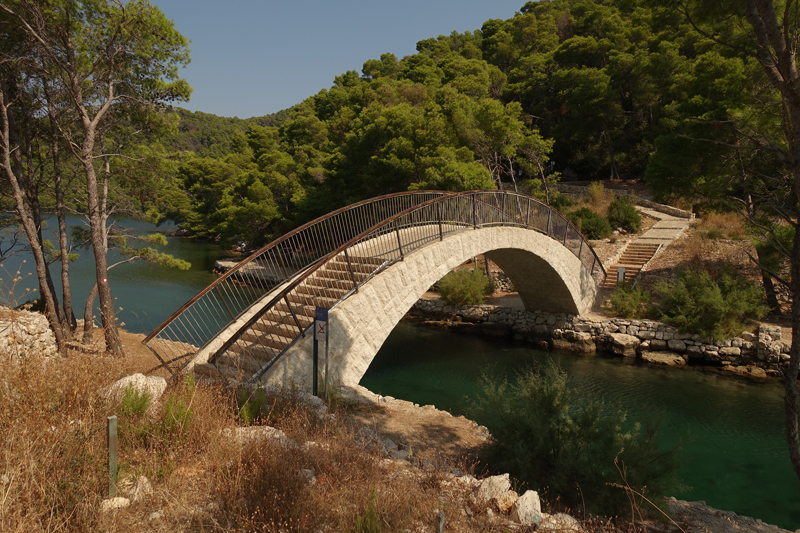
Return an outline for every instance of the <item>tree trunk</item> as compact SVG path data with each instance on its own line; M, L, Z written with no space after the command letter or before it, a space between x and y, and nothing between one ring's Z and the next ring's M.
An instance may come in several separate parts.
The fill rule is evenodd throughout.
M93 307L98 291L98 286L96 282L92 288L89 295L86 300L84 312L84 321L83 328L82 343L88 344L92 341L93 333Z
M111 289L108 282L107 257L105 245L105 234L106 230L99 202L96 174L93 163L94 127L87 127L82 152L82 161L87 181L87 196L92 245L95 259L96 281L100 303L101 319L105 338L106 350L114 356L124 356L121 340L118 333Z
M43 251L39 243L37 228L29 212L25 193L19 182L17 173L12 164L12 144L16 150L19 146L18 133L10 123L10 118L5 100L5 92L0 88L0 112L2 120L2 134L0 134L0 143L2 143L2 162L4 171L13 191L17 212L31 245L31 249L35 259L37 276L39 282L41 294L45 304L45 315L53 331L59 352L65 353L66 347L66 340L56 310L57 306L47 284L47 266ZM16 137L16 141L12 141L12 135Z
M51 140L54 177L54 183L56 199L56 215L58 223L59 244L61 267L62 297L62 304L65 318L70 332L76 330L77 324L72 305L70 280L69 275L69 255L67 229L65 218L65 207L63 185L63 175L61 169L57 130L56 126L51 117ZM52 111L48 102L48 112L52 114Z

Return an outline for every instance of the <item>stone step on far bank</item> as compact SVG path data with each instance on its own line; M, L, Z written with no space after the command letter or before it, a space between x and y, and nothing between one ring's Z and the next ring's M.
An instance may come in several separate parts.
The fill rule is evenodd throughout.
M789 345L781 341L781 326L761 325L755 333L744 333L738 337L716 341L695 334L681 333L674 327L652 320L635 320L606 317L602 315L580 316L486 305L455 308L436 298L422 298L412 307L411 314L431 320L446 321L449 328L494 337L503 337L530 342L550 348L589 354L600 352L626 357L637 357L654 364L683 366L688 363L718 367L733 374L754 378L780 377L789 359Z

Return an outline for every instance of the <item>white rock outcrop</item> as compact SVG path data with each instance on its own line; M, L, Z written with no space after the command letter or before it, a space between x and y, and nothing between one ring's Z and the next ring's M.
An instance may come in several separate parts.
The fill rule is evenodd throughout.
M57 355L57 347L54 335L45 316L40 313L0 307L0 356L16 357L43 356L47 357Z
M138 373L120 379L109 388L106 393L106 398L110 401L120 401L124 395L124 391L129 388L141 392L146 392L150 397L151 405L155 404L162 395L166 389L167 385L166 379L162 377L152 376L149 377Z
M131 503L128 498L120 497L116 497L103 500L101 504L101 512L105 513L128 507Z
M510 519L524 525L530 525L541 519L541 505L539 496L537 491L528 490L514 502L511 508L510 515Z

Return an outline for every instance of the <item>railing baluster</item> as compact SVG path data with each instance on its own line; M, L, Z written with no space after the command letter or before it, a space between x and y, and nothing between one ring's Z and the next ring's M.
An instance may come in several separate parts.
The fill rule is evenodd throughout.
M401 239L399 229L399 225L398 218L395 218L395 229L397 237L398 245L399 252L402 260L404 259L404 253Z
M351 262L347 249L345 249L344 252L351 278L353 282L354 290L358 292L358 284L356 281Z
M288 294L283 298L297 326L301 336L305 336L304 330L301 325L288 299Z
M525 225L526 229L530 229L530 223L529 225L530 220L530 216L531 198L529 197L528 196L527 201L526 220Z
M442 202L437 202L437 212L439 231L440 241L443 240L442 214Z

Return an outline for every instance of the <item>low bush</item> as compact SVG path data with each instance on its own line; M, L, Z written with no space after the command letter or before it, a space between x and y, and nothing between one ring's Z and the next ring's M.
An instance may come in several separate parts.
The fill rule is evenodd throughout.
M605 194L605 188L603 183L598 181L594 181L589 184L588 189L589 198L591 203L595 206L599 206L603 201Z
M575 226L580 228L581 233L587 238L593 240L606 238L611 234L612 230L609 222L597 213L586 207L585 207L568 214L567 217Z
M641 287L632 287L627 283L623 282L617 286L611 296L610 302L613 313L619 316L630 318L641 318L648 314L651 301L651 294Z
M642 428L637 424L626 424L626 414L617 408L588 400L568 379L566 372L552 363L523 373L511 384L483 377L483 396L475 406L477 418L487 425L494 439L484 458L494 471L506 472L532 487L548 488L548 494L569 506L584 506L591 513L618 513L630 505L625 491L610 484L624 484L654 500L672 487L676 468L676 449L663 451L658 448L655 427ZM621 471L616 468L619 463L624 464Z
M637 232L641 230L642 224L642 219L640 214L635 208L633 203L629 197L623 196L616 196L609 206L607 218L612 228L621 228L629 232Z
M439 291L444 301L450 305L456 306L469 305L479 305L485 303L485 296L491 294L494 290L494 280L488 276L478 268L469 271L463 270L450 272L439 281Z
M716 339L740 334L745 327L745 318L760 318L768 312L768 308L764 303L764 292L755 284L742 276L732 266L725 266L716 271L700 270L690 268L679 271L672 283L662 281L655 287L661 298L661 320L677 327L680 331L696 333Z

